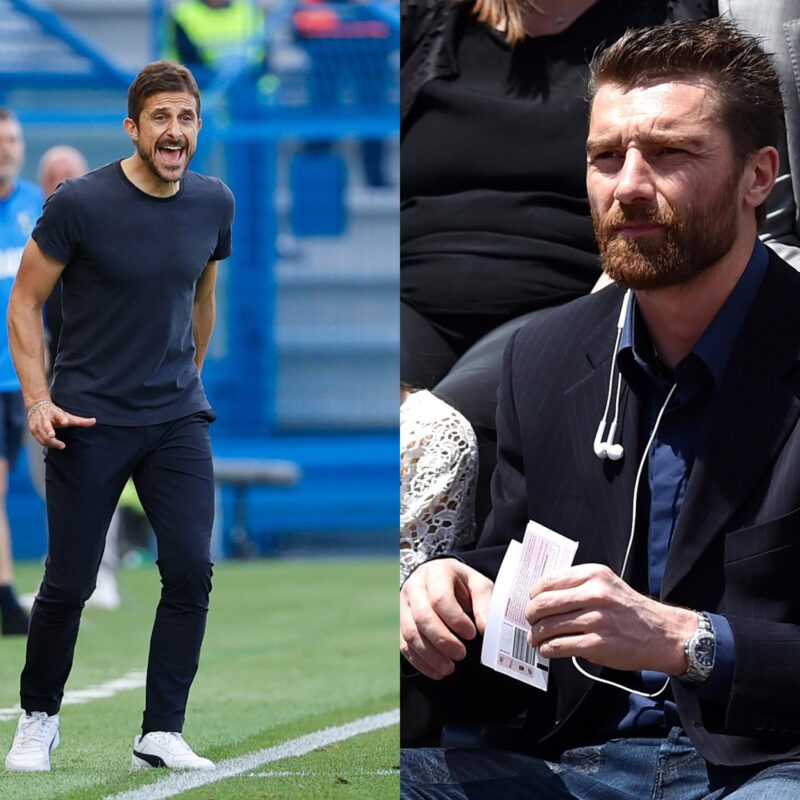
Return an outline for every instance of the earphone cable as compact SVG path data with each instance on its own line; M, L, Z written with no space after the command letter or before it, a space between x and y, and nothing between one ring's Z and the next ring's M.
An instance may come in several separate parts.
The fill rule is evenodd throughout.
M677 383L674 382L657 416L638 468L634 486L631 517L631 525L628 543L619 577L623 579L626 570L634 539L640 480L651 448L664 414L677 388ZM602 683L638 696L652 699L662 694L668 687L670 679L669 676L663 686L654 693L648 693L630 688L618 683L590 674L579 665L577 659L574 655L571 660L575 668L584 676L596 682ZM618 377L617 404L618 410L621 384L621 373ZM613 376L609 382L609 402L610 400L610 391L613 384ZM620 331L618 330L617 342L615 353L619 343ZM612 376L615 362L612 358Z
M616 367L617 355L627 314L627 310L633 293L629 288L624 295L617 323L617 329L614 347L612 352L611 375L613 376ZM610 381L603 415L595 438L596 448L603 444L601 440L605 436L608 413L610 409L613 389L613 377ZM617 424L620 400L621 382L620 374L617 389L614 420L611 425L615 428ZM613 434L612 432L606 440L606 444L612 444Z

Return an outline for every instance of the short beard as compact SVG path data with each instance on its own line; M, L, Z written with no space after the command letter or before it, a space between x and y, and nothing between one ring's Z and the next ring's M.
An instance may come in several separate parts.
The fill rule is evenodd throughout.
M702 205L692 203L682 209L680 218L671 207L665 210L641 209L635 206L620 206L603 216L593 209L591 215L605 273L622 287L637 290L654 290L687 283L710 268L730 251L736 239L738 230L736 205L734 199L740 175L736 174ZM660 233L631 239L619 233L618 227L634 222L663 226Z
M140 147L137 140L136 147L137 153L141 159L154 176L166 183L176 183L182 178L186 171L191 160L191 155L187 152L186 162L182 172L175 178L170 176L166 176L160 172L154 160L151 156L149 152Z

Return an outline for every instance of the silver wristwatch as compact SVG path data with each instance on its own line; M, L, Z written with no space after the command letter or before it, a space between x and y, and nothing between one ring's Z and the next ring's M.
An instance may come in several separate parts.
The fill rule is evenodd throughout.
M702 612L697 612L698 620L698 630L688 638L684 645L684 652L688 665L688 669L683 675L679 676L681 680L689 683L698 684L705 682L710 675L714 665L716 640L709 616Z

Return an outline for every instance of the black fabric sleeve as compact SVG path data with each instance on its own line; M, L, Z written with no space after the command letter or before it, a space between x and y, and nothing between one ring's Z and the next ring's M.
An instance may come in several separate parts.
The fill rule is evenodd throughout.
M79 202L74 188L68 180L61 184L55 192L46 200L42 215L37 222L31 236L45 254L64 264L69 263L77 251L82 236Z
M401 63L403 63L407 54L413 46L418 35L416 31L416 26L420 13L420 4L419 0L401 0L400 6L401 10L400 46L401 59Z

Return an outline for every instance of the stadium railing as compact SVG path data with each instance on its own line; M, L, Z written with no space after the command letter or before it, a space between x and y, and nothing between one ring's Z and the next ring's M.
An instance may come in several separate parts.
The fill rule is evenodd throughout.
M269 59L261 72L232 68L218 75L204 91L204 127L195 167L226 179L237 197L234 255L221 272L219 321L203 375L209 396L220 417L214 431L218 456L292 460L303 476L292 488L254 487L247 492L248 535L258 550L270 550L277 534L298 531L393 531L397 523L397 212L397 196L393 189L373 189L360 178L360 144L371 139L397 144L397 10L391 5L368 6L372 19L389 31L378 57L373 42L360 49L345 37L325 42L299 37L293 25L305 6L282 3L268 15ZM36 58L0 60L0 102L17 108L27 134L31 169L37 152L55 143L74 143L84 149L94 165L119 157L127 145L120 132L125 92L133 75L122 69L57 16L24 0L0 0L0 37L5 23ZM16 537L39 555L45 544L40 510L21 472L12 479L12 521L43 533ZM330 66L340 59L340 84L319 86L321 72L314 58ZM345 22L360 23L349 4L332 4ZM222 499L228 510L237 504L232 490ZM337 221L319 219L332 211L344 215ZM367 88L356 82L368 76Z

